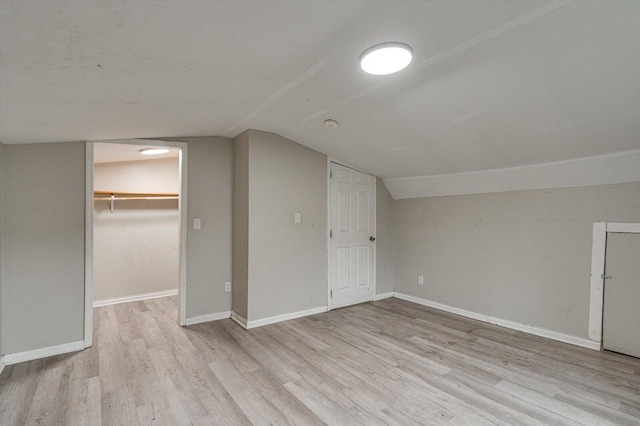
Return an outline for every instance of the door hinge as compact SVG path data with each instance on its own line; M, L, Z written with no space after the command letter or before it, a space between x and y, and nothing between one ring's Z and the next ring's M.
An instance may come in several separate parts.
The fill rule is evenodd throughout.
M333 290L330 290L330 298L333 298Z
M612 277L612 276L604 274L601 274L601 278L604 279L611 279Z
M332 230L330 230L330 238L333 238Z
M333 173L332 175L332 171L330 171L330 178L331 180Z

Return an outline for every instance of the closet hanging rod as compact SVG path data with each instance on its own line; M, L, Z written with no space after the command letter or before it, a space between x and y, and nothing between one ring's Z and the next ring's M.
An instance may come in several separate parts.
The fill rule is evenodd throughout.
M179 200L179 194L173 193L131 193L121 192L99 191L94 191L94 201L110 201L110 210L113 214L115 207L115 201L150 200Z
M178 200L180 196L176 195L170 196L151 196L141 197L143 196L137 197L126 197L114 196L114 199L118 201L137 200ZM94 200L99 201L109 201L113 199L110 197L95 197Z
M93 192L95 197L100 195L104 196L129 197L177 197L180 195L176 193L142 193L128 192L106 191L99 191L97 190Z

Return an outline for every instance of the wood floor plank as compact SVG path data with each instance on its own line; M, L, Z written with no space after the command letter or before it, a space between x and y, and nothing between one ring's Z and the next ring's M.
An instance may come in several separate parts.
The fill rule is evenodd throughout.
M203 404L209 414L208 418L212 419L217 424L226 424L241 425L250 424L249 420L208 366L206 361L196 352L176 354L177 358L188 377L194 391L199 397Z
M230 336L225 328L219 323L214 323L210 325L209 332L211 337L221 349L225 356L221 361L230 360L238 370L244 373L255 370L260 368L259 363L249 354L244 351L234 339ZM240 328L229 320L227 326L233 327L236 326Z
M239 370L229 360L223 360L214 363L210 363L209 366L216 376L223 384L237 404L253 424L290 424L280 411L270 402L264 398L256 388L252 386Z
M279 356L270 349L263 346L249 333L233 325L227 323L221 325L225 326L227 332L244 352L251 354L254 360L261 365L262 368L267 367L280 379L281 383L289 382L293 380L297 380L301 377L297 371L285 362L282 361Z
M568 420L574 421L578 424L584 424L615 425L615 423L601 417L592 415L578 407L554 399L550 397L515 383L504 380L494 387L500 390L506 392L519 399L527 401L528 403L537 405L565 417Z
M87 425L92 426L99 426L102 424L101 403L101 394L100 381L99 377L93 377L87 380L87 396L86 400L87 408Z
M210 415L195 389L195 387L187 372L179 361L171 346L166 345L155 347L148 350L154 367L163 384L174 398L172 402L181 406L180 412L184 412L190 421Z
M159 425L168 426L180 424L174 415L172 410L169 408L158 410L153 403L148 404L137 407L138 420L141 425L151 425L155 426ZM186 420L181 423L185 424Z
M326 424L345 425L362 424L347 412L341 409L338 405L325 395L321 393L306 381L302 379L297 382L291 382L284 385L289 391L293 395L309 408L313 412Z
M142 338L135 339L123 342L123 355L128 378L128 382L135 402L136 407L147 405L153 405L156 412L168 408L168 402L161 389L160 379L158 375L144 341Z
M123 342L140 338L142 337L138 327L136 326L135 315L139 311L136 307L136 303L125 303L121 304L113 305L115 315L118 322L120 335Z
M43 374L44 360L38 360L6 367L0 378L0 419L11 425L18 425L25 424L31 407L38 383Z
M59 390L62 384L62 377L64 373L64 367L56 367L58 368L47 369L42 376L39 382L25 423L28 424L62 424L63 417L60 404L54 402L60 397Z
M261 395L267 400L294 425L322 425L323 423L307 406L303 404L296 398L291 395L275 376L271 375L267 371L260 369L244 374L250 383L257 388Z
M141 336L144 340L147 347L149 349L168 344L167 339L158 325L155 317L156 313L148 309L147 311L138 313L134 315L134 320Z
M88 406L87 402L88 390L86 379L83 383L71 382L67 394L64 406L63 420L63 424L68 425L84 425L88 424Z
M367 303L246 331L229 319L186 327L177 326L177 296L96 308L94 316L94 346L84 351L8 366L0 376L0 425L34 424L149 425L349 424L518 425L640 424L640 359L589 350L476 321L393 298L373 303Z

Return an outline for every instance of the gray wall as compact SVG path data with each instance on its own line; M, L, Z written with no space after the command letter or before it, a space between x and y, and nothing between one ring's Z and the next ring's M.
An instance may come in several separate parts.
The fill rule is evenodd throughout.
M114 210L110 210L110 200L94 202L94 259L93 266L94 300L98 301L178 289L180 280L179 272L180 256L179 249L180 241L178 200L129 200L116 202ZM94 164L94 188L101 191L139 193L178 193L180 185L178 157L165 159Z
M393 200L387 188L382 180L377 177L376 184L376 294L393 292L395 287L395 282L393 266L394 234L393 233Z
M131 161L100 163L94 164L94 189L98 191L151 193L178 193L180 189L180 168L178 156L173 158L151 159L136 161ZM98 146L106 144L95 144Z
M3 289L2 266L2 245L1 243L3 239L3 197L4 183L5 163L4 159L5 155L5 149L4 145L0 142L0 357L3 353L2 336L3 325L2 306L2 293Z
M85 144L81 142L5 146L2 240L2 297L1 301L3 352L10 353L83 340L84 287L84 203L85 181ZM231 279L232 169L232 141L226 138L203 137L199 138L175 138L189 143L188 220L190 224L195 216L203 219L200 232L188 227L187 300L187 318L230 310L231 304L230 293L224 293L224 282Z
M231 139L220 137L185 137L183 138L164 138L163 140L183 141L188 143L187 258L187 318L231 310L231 293L224 292L224 283L231 280L232 212L233 143ZM193 218L201 218L201 230L193 230Z
M247 319L248 301L248 253L249 207L249 132L245 131L234 139L233 197L233 246L232 253L233 271L232 294L232 310Z
M585 188L547 190L398 200L394 201L395 247L394 265L396 291L479 313L581 337L587 338L592 230L592 224L597 221L620 222L640 222L640 182ZM419 273L425 276L425 285L416 284Z
M57 143L50 144L16 145L5 146L2 240L2 320L3 350L6 354L83 340L84 288L84 237L85 143Z
M249 130L235 138L234 228L234 311L249 320L254 320L327 306L327 160L326 156L275 134L253 130ZM301 212L301 224L294 224L294 212Z
M249 287L248 321L320 307L327 305L327 193L327 156L275 134L251 130L249 134ZM294 224L294 212L301 212L301 224Z

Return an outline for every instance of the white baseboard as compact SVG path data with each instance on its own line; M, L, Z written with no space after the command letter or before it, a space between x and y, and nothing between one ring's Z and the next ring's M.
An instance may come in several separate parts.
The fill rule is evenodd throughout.
M374 295L374 301L377 301L389 298L394 297L394 292L386 292L388 293L383 293Z
M231 311L226 311L222 312L202 315L186 319L186 326L192 325L224 319L230 318L231 314Z
M0 356L0 375L4 369L6 365L5 363L4 356Z
M95 301L93 303L93 308L99 307L117 304L151 299L171 296L178 295L178 289L173 289L164 291L148 293L134 295L115 298Z
M235 322L245 329L247 329L247 320L243 317L234 311L231 311L231 313L230 318Z
M511 329L575 345L595 350L600 350L600 343L592 341L588 339L570 335L546 329L511 321L453 307L444 304L397 292L394 292L394 297L447 312Z
M9 365L33 360L77 351L85 349L85 343L83 339L78 341L72 342L59 345L26 351L7 354L4 355L4 364Z
M247 330L248 329L255 328L267 325L289 320L326 312L328 309L327 305L322 307L314 308L307 310L290 313L254 320L248 320L241 316L235 312L231 311L231 319Z
M322 306L324 307L315 308L307 310L301 311L269 317L261 319L247 321L247 329L259 327L280 322L303 317L317 314L327 312L328 308L327 306Z

